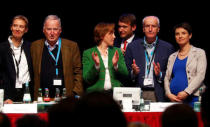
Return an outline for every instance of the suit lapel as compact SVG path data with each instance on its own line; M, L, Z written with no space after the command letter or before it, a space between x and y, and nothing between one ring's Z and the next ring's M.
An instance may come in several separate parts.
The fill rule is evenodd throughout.
M173 65L173 66L170 66L173 68L176 58L177 58L178 52L174 53L172 56L174 57L171 58L170 65ZM172 70L172 69L171 68L171 70Z
M114 51L112 47L109 47L108 50L108 66L111 67L113 66L112 62L112 58L113 58L115 52Z
M46 40L42 39L40 44L38 45L36 46L38 46L37 49L39 54L38 54L37 58L38 62L38 66L39 74L41 73L41 68L42 56L44 47L44 43L45 41Z
M11 51L9 42L5 45L6 53L5 55L7 55L8 63L7 67L8 65L9 69L10 67L12 72L10 72L15 80L16 74L14 62L12 55L12 52Z
M101 65L100 63L100 68L104 68L103 69L105 68L104 63L102 59L101 55L97 47L97 45L94 49L94 51L96 51L99 57L100 61Z
M66 46L65 45L65 40L64 42L62 38L61 41L61 54L59 55L62 55L63 68L63 72L64 76L66 75L66 71L68 66L65 65L71 65L67 63L69 58L68 57L72 55L70 53L72 52L68 52L69 50L67 49L70 49Z
M142 66L138 66L141 68L140 74L141 72L141 75L145 75L145 67L146 67L145 63L146 65L145 54L144 41L142 40L139 44L139 49L138 47L139 51L138 49L139 53L137 54L136 63L138 65L137 61L138 62L141 64L138 64Z
M188 56L186 67L187 66L190 64L194 57L194 53L196 50L195 51L193 46L192 45Z
M155 54L154 58L154 62L157 63L158 61L162 61L161 60L159 57L160 51L161 53L161 47L160 49L161 46L159 42L159 40L157 40L157 43L155 47L156 48L155 51L156 49L154 56ZM157 56L157 54L158 54L158 55Z
M29 47L24 43L26 42L23 42L23 46L22 47L25 54L28 66L29 66L30 63L31 65L30 60L30 47Z

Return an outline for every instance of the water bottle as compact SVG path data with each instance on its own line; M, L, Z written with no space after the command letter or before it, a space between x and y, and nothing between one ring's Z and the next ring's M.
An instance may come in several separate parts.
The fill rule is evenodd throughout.
M65 99L66 97L66 88L63 88L62 99Z
M49 102L50 100L49 93L49 89L47 88L45 88L45 93L44 100L45 102Z
M141 89L140 96L140 111L144 111L144 102L143 95L143 91Z
M59 102L60 100L60 92L59 88L56 88L55 101L55 102Z
M199 88L199 96L198 101L201 102L202 92L203 94L203 88L201 88L203 87Z
M30 103L31 101L31 99L29 87L29 83L27 83L29 82L25 83L25 87L23 99L23 103Z
M196 102L194 102L194 107L193 107L195 112L200 112L201 98L203 91L203 89L201 88L199 88L199 94L198 101Z
M38 101L37 99L38 103L44 102L43 101L42 92L42 88L39 88L38 93Z

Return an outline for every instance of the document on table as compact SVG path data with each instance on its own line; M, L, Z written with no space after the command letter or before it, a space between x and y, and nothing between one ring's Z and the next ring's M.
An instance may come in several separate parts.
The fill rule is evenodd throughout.
M177 102L171 103L173 102L167 102L169 103L165 102L164 103L162 102L153 102L155 103L151 102L150 105L150 112L162 112L168 107L175 104L179 104Z
M37 113L37 104L4 104L3 110L1 110L5 113Z

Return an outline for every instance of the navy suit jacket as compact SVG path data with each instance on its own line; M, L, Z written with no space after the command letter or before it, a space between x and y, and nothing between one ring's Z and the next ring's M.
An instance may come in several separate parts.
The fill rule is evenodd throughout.
M170 44L169 43L159 39L157 42L154 60L156 64L159 61L162 74L162 78L156 77L154 73L153 72L154 84L155 93L157 100L162 102L166 101L166 97L165 96L163 80L164 80L165 74L167 68L167 64L169 56L175 51L174 47ZM144 41L143 39L140 39L136 40L130 44L128 46L126 50L125 60L129 73L131 73L132 68L131 66L133 62L133 59L135 59L137 65L140 69L140 72L137 77L136 75L135 82L135 86L143 88L144 87L143 84L145 73L145 54L144 45Z
M114 46L120 48L121 48L121 44L123 40L122 38L116 38L114 42ZM135 35L131 43L136 40L141 39ZM130 44L130 43L129 42L129 44Z
M17 91L15 87L16 80L16 76L15 65L13 60L12 53L10 49L10 45L8 41L7 41L0 44L0 82L0 87L4 89L4 99L10 99L14 101L18 101L14 98L16 98L16 93ZM31 95L32 96L31 98L33 99L33 71L31 58L30 51L30 43L26 41L24 41L22 46L24 53L25 53L28 65L30 76L31 81L29 86ZM23 87L24 89L24 86Z

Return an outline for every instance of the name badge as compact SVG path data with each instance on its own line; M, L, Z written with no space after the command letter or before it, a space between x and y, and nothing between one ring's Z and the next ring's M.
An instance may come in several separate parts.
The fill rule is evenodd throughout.
M153 84L153 79L145 78L144 81L144 86L149 86Z
M61 86L62 84L62 80L60 79L53 79L53 85L57 86Z

